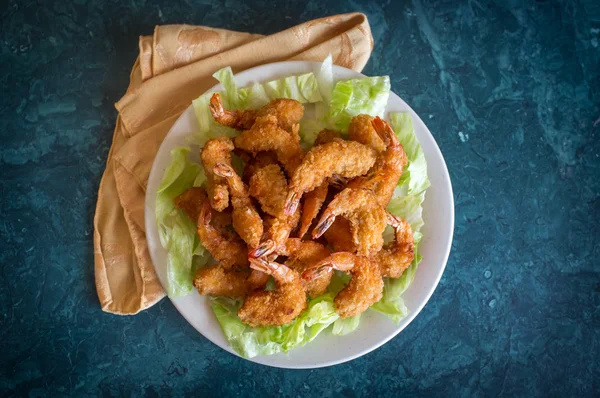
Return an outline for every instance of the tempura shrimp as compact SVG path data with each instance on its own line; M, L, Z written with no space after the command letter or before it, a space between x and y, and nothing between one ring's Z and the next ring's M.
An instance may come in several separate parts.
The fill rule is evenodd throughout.
M264 167L257 169L250 178L249 183L249 194L259 202L263 211L268 214L275 217L281 216L283 212L283 206L288 190L288 184L284 174L278 164L271 164Z
M329 185L328 182L325 182L305 195L300 220L300 227L298 233L298 237L301 238L307 233L314 219L318 214L327 197Z
M286 324L292 321L306 309L307 305L307 298L304 283L298 273L285 265L261 259L252 259L250 267L273 276L277 287L271 291L257 291L248 295L238 313L240 320L252 327L273 326L278 326Z
M350 139L371 147L379 153L383 152L386 148L383 140L379 137L372 124L373 117L365 114L361 114L352 118L348 127L348 135Z
M246 130L251 128L255 122L257 117L270 115L276 117L281 128L288 131L303 118L304 108L300 102L292 99L286 99L282 98L273 100L261 108L253 110L224 110L219 94L215 93L211 98L209 107L214 120L218 123L239 130Z
M374 129L386 146L385 150L380 153L376 162L370 172L372 177L352 182L348 185L352 187L361 186L368 186L373 191L379 202L383 206L387 206L392 196L405 167L409 161L403 148L390 125L381 118L377 117L372 122Z
M300 217L300 211L296 209L296 212L291 215L285 215L278 217L274 217L269 220L269 226L266 234L266 239L262 242L253 250L249 251L248 255L251 257L258 258L280 253L284 244L289 237L292 231L297 227Z
M248 265L247 247L238 235L229 231L221 232L211 225L212 209L209 201L206 200L203 205L198 219L197 228L197 233L202 244L215 260L219 262L224 268L230 268L233 266L239 266L243 267Z
M380 252L372 256L372 260L378 264L384 277L399 278L402 274L410 265L414 259L414 244L413 233L410 224L405 220L387 212L387 222L394 227L395 233L395 240L384 246Z
M189 218L196 224L198 221L203 204L208 198L205 190L201 187L191 187L182 194L174 199L175 206L184 211ZM227 212L218 212L213 209L212 212L211 224L220 232L225 231L226 227L232 224L231 213Z
M319 132L314 142L314 146L316 146L335 141L337 139L341 139L340 133L334 130L324 129Z
M276 165L278 164L276 155L272 152L259 152L254 156L247 152L240 150L238 152L242 152L246 155L241 159L244 161L243 180L248 183L253 175L260 169L267 166L272 164Z
M329 185L332 181L336 182L340 180L339 176L335 175L313 190L305 194L303 203L299 229L298 233L298 237L301 238L307 233L314 219L318 214L327 196L329 189L328 190ZM314 145L321 145L341 138L338 132L331 130L325 129L319 132L315 140Z
M234 298L246 296L254 288L248 281L250 274L249 269L227 269L219 264L209 266L200 268L196 273L193 282L194 287L197 289L200 295L222 296Z
M368 256L381 250L383 243L383 234L386 224L386 213L384 208L380 205L372 192L366 189L359 189L347 188L337 194L327 207L313 231L313 238L317 239L327 230L339 215L343 216L349 221L353 237L353 242L356 246L358 255Z
M352 178L365 174L373 165L376 159L376 154L373 149L362 144L352 141L334 140L334 141L313 147L310 152L306 154L300 165L293 174L289 185L290 189L284 207L285 212L289 214L293 213L297 207L302 195L318 187L329 178L335 175L345 178Z
M369 307L381 299L384 285L379 267L373 262L365 257L346 252L340 252L332 254L319 262L303 273L302 279L311 280L319 277L322 272L329 272L329 270L334 269L350 273L353 277L349 282L337 295L334 300L336 311L342 318L351 317L359 314L363 312Z
M297 238L289 238L286 242L279 254L289 258L284 263L301 274L309 268L330 255L331 253L325 246L317 242L311 241L303 241ZM330 283L333 272L332 270L325 270L316 277L307 282L306 288L308 296L312 298L319 296L325 293Z
M294 125L290 131L283 130L278 124L277 117L270 115L257 117L255 122L250 129L244 131L233 139L236 147L254 154L263 151L274 151L278 160L284 167L287 172L291 175L301 162L304 156L304 151L300 145L300 140L298 132L299 125Z
M251 247L256 247L259 243L263 233L263 222L255 207L248 193L248 189L240 177L231 166L220 162L215 165L214 170L215 175L225 178L228 184L230 191L233 210L232 214L233 226L242 239Z
M326 229L323 235L327 242L333 249L334 252L344 251L345 252L355 252L356 248L351 230L350 222L345 218L341 216L337 216L335 220L328 229Z
M201 160L207 179L207 188L212 207L218 211L222 211L229 206L229 193L226 182L223 178L214 175L213 170L217 162L221 162L226 164L231 165L231 153L234 149L234 145L230 138L226 137L218 137L207 141L201 152Z

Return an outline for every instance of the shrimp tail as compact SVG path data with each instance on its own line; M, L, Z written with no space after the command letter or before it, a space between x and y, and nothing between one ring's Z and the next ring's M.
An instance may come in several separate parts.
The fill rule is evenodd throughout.
M331 265L318 265L320 266L315 266L307 269L302 275L302 279L307 282L309 282L324 276L329 272L331 271L332 267Z
M269 275L273 273L273 264L271 264L268 260L260 258L252 258L250 259L249 260L250 264L250 268L264 273Z
M209 200L205 200L202 207L198 220L198 224L206 225L210 224L212 217L212 212L210 202Z
M399 145L399 142L393 130L390 125L378 116L372 120L372 125L374 129L383 142L385 143L387 147Z
M209 107L212 115L215 120L216 120L224 116L225 112L221 101L220 96L218 93L214 93L210 100Z
M332 225L335 220L336 216L332 214L326 217L323 217L315 227L313 231L313 239L317 239L323 235L328 228Z
M291 191L286 198L286 199L284 203L284 214L289 215L291 215L296 212L300 200L298 192L292 191Z
M256 248L252 250L248 253L249 257L256 259L269 255L275 251L276 245L275 241L271 240L266 240L260 244Z
M235 172L232 167L222 162L218 162L215 166L213 170L214 174L225 178L233 176Z

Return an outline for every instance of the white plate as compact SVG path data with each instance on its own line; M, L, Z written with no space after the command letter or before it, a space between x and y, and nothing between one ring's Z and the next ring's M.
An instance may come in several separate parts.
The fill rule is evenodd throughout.
M445 162L433 137L423 122L411 108L395 94L391 93L385 112L408 111L412 115L415 131L426 157L431 185L426 194L423 213L425 224L422 231L424 237L418 248L423 257L411 286L402 296L411 313L398 324L375 311L368 311L363 314L359 328L347 336L333 336L328 329L306 346L291 351L287 354L254 357L250 361L280 368L318 368L342 363L364 355L384 344L404 329L419 313L432 295L442 275L449 255L454 230L454 208L452 188ZM152 260L159 278L166 291L167 284L166 270L167 253L160 243L156 224L154 206L156 193L165 170L170 162L170 151L177 146L186 145L185 138L199 129L191 105L174 124L158 151L150 175L146 191L145 218L148 246ZM208 339L225 350L237 355L229 346L211 309L206 298L195 292L185 297L171 299L174 305L190 324ZM318 70L320 63L304 62L282 62L260 66L240 73L235 77L239 87L243 87L252 82L265 82L284 77ZM334 65L335 80L365 77L360 73ZM223 87L219 84L208 91L220 91ZM199 153L194 153L196 159L199 163Z

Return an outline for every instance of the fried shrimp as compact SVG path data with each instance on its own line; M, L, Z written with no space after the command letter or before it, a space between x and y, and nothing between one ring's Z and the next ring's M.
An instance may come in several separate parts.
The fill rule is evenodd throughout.
M383 247L381 251L372 256L372 260L378 264L384 277L399 278L410 265L414 259L414 244L413 233L410 224L405 220L387 212L387 222L394 227L395 233L395 237L394 241Z
M286 242L282 249L280 254L288 257L284 264L301 274L309 268L330 255L331 253L325 246L317 242L311 241L303 241L297 238L289 238ZM306 288L308 296L312 298L319 296L325 293L330 283L333 272L332 270L325 270L316 277L309 281L306 281Z
M270 115L257 117L255 122L250 129L245 130L239 135L234 138L235 147L255 154L262 151L274 151L278 160L289 174L293 173L301 162L304 156L304 151L300 145L300 140L298 132L299 125L295 124L289 132L279 127L277 117Z
M286 324L292 321L306 309L307 305L307 298L304 283L297 272L285 265L260 259L252 259L250 267L273 276L275 281L276 286L275 290L269 291L257 291L247 296L247 297L239 311L238 315L241 321L253 327L270 326L278 326Z
M304 107L300 102L292 99L274 99L260 109L254 110L238 110L232 111L224 109L219 94L215 93L211 98L209 107L214 120L218 123L239 130L245 130L250 129L255 122L257 117L265 116L269 115L274 116L278 119L278 125L283 129L288 131L301 120L304 114Z
M275 217L282 215L283 211L283 206L288 190L288 184L284 174L278 164L271 164L264 167L257 169L251 177L249 183L249 194L259 202L263 211L268 214Z
M207 184L208 194L213 208L218 211L222 211L229 206L229 192L225 180L221 177L214 175L213 170L217 162L219 162L231 165L231 153L234 149L233 142L227 137L218 137L207 141L201 152L201 161L204 168L207 179Z
M222 296L234 298L246 296L253 288L248 281L250 274L249 269L225 269L222 265L217 264L210 266L201 268L197 271L193 281L193 285L198 291L200 295Z
M215 175L225 178L228 184L230 190L233 209L232 216L233 224L234 228L243 240L251 247L256 247L259 243L263 233L263 222L255 207L248 193L248 189L240 177L231 166L220 162L215 165L214 170Z
M183 193L174 199L174 203L176 208L183 210L190 219L196 221L198 220L203 204L207 198L207 195L204 189L200 187L193 187L188 189Z
M189 218L195 223L198 221L203 204L207 199L207 195L204 189L200 187L191 187L174 200L176 207L184 211ZM215 229L222 232L226 230L227 226L232 225L231 213L227 212L218 212L213 209L211 222Z
M226 269L236 266L244 267L248 265L247 247L238 235L229 231L221 232L211 225L212 210L209 202L207 199L203 205L198 219L197 228L197 233L202 244L215 260L219 262Z
M319 277L322 272L329 272L329 270L334 269L350 273L352 277L348 284L338 293L334 300L336 311L342 318L354 316L364 312L367 308L381 299L384 285L379 267L373 262L365 257L346 252L339 252L332 254L319 262L304 272L302 278L306 280L311 280Z
M374 183L372 189L382 206L387 206L391 198L404 169L408 162L407 155L390 125L381 118L377 117L372 122L374 129L385 144L386 148L380 155L372 171L377 181L373 179Z
M381 118L377 117L371 121L375 131L385 145L385 150L380 153L376 162L370 172L370 176L353 180L348 186L353 188L360 187L369 187L374 193L382 206L387 206L393 195L396 186L408 161L407 157L402 146L399 142L391 126Z
M332 247L335 252L341 251L350 252L356 252L356 247L351 230L350 223L345 217L337 216L335 220L329 228L323 234L328 244Z
M332 142L337 139L341 139L341 136L339 132L333 130L325 129L319 132L314 142L314 146L321 145L327 143Z
M350 139L371 147L379 153L384 151L386 147L384 143L375 130L372 124L373 118L370 116L363 113L352 118L348 127L348 135Z
M335 175L344 178L352 178L365 174L374 165L377 156L373 149L362 144L352 141L334 140L334 141L313 147L310 152L306 154L300 165L293 173L290 184L290 189L284 207L285 212L290 214L295 211L303 194L316 188L322 184L329 178Z
M318 214L322 206L326 199L328 192L328 187L330 183L336 183L340 180L339 176L335 175L313 190L304 195L304 201L301 214L300 227L298 233L298 237L301 238L307 233L313 221ZM341 138L338 132L331 130L325 129L319 132L315 140L314 145L321 145Z
M359 189L347 188L337 194L327 207L313 231L313 238L317 239L327 230L339 215L344 216L350 223L353 239L353 243L356 245L358 254L367 256L380 251L383 245L383 234L386 224L386 213L384 208L380 205L372 192L366 189Z
M298 210L291 215L284 215L280 217L274 217L269 220L269 226L266 235L266 239L255 249L251 251L247 254L251 257L257 258L280 253L284 244L289 237L291 233L297 226L300 219L300 211Z
M300 227L298 233L298 237L301 238L307 233L313 221L318 214L322 206L326 199L328 192L329 183L325 182L318 187L304 196L304 203L303 203L300 221Z
M249 182L251 177L255 174L257 170L272 164L278 164L276 155L272 152L259 152L253 157L249 153L239 150L247 156L241 159L245 162L243 173L243 181Z

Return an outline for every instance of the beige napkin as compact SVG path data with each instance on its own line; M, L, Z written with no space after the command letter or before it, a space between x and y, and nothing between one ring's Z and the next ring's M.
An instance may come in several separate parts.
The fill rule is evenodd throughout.
M266 63L289 60L321 61L331 52L335 64L360 71L367 62L374 45L366 15L351 13L313 20L269 36L258 35L197 26L180 25L156 26L153 36L142 36L139 40L140 54L130 75L130 84L125 95L116 105L119 114L105 171L100 185L94 223L95 282L102 310L118 314L134 314L151 306L165 296L152 265L145 237L144 210L145 191L150 170L160 144L174 122L193 100L217 82L210 76L219 69L230 65L234 73Z

